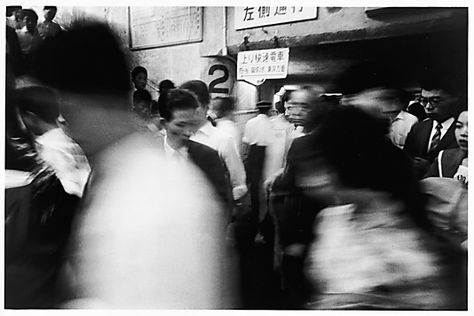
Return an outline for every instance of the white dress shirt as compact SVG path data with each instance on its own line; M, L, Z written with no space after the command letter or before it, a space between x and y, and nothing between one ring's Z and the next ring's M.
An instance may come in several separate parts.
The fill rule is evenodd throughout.
M54 170L56 175L60 181L65 191L70 194L82 197L85 185L86 185L91 170L87 159L79 145L66 135L61 128L55 128L43 134L35 139L35 146L39 156L44 162Z
M229 135L234 143L234 144L239 155L240 157L241 138L242 140L241 134L233 121L228 119L220 119L216 120L217 125L216 128L223 134Z
M176 150L169 145L167 141L167 136L164 136L164 148L165 156L168 160L180 162L183 162L188 160L188 151L186 146L183 146L177 150Z
M291 134L295 127L290 122L283 117L283 113L274 117L270 118L272 125L272 139L269 145L267 146L266 153L264 169L264 179L266 180L268 177L273 175L284 167L287 153L293 139L294 139Z
M209 122L206 122L190 139L212 148L217 151L219 155L224 161L229 172L234 201L240 199L248 190L246 184L246 175L243 163L240 157L232 139L229 135L225 134L220 131Z
M244 128L244 132L242 140L246 143L250 145L267 146L270 144L272 137L272 124L268 116L264 114L258 114L257 116L247 121L247 122Z
M392 120L391 129L389 136L393 144L402 149L403 149L405 142L407 136L411 129L414 124L418 122L417 117L405 111L400 111L398 115Z
M442 139L450 127L454 122L455 121L453 117L450 118L441 123L442 127L441 131L441 135L440 139ZM435 120L433 120L433 124L429 139L428 144L427 150L429 151L433 137L436 132L436 127L438 124L439 123Z

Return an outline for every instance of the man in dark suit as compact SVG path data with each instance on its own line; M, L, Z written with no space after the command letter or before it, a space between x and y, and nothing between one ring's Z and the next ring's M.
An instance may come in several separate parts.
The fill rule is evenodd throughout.
M225 166L215 150L202 144L189 140L189 137L194 133L198 126L195 113L199 106L198 102L192 93L183 89L174 89L168 92L166 106L163 110L162 117L162 123L167 133L163 141L163 145L166 156L177 161L182 160L188 160L192 162L201 170L212 185L220 201L229 212L232 208L232 198L230 184L227 171ZM229 213L229 219L231 214Z
M414 160L417 177L421 178L441 150L457 147L454 132L455 128L454 119L460 99L454 89L440 83L424 83L421 93L420 102L425 108L429 118L414 125L407 137L404 149Z

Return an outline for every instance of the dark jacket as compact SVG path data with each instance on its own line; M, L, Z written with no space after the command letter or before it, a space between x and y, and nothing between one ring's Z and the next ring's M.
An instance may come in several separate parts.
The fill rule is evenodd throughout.
M227 169L225 165L215 150L205 145L192 141L187 142L189 158L205 175L212 185L226 210L231 210L233 206L232 191Z
M441 150L458 147L454 136L455 124L453 123L449 128L445 135L441 139L438 145L435 149L428 153L428 144L429 142L434 120L432 119L427 119L414 125L407 136L405 144L404 151L413 157L420 157L429 161L429 162L433 162Z
M457 171L459 166L462 162L465 157L465 152L459 148L448 149L443 151L441 159L442 177L453 178ZM440 177L438 155L430 167L424 178L431 177Z

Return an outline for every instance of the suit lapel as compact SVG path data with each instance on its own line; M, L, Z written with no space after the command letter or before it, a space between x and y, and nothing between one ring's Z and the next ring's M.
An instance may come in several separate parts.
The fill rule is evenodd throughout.
M429 141L430 141L430 136L432 129L434 121L430 119L423 122L422 123L423 125L421 129L419 138L420 144L420 151L421 155L419 156L424 156L427 154Z
M445 134L441 139L438 146L440 148L450 148L450 144L451 145L455 142L456 142L454 133L455 127L455 125L454 120L453 122L446 133Z

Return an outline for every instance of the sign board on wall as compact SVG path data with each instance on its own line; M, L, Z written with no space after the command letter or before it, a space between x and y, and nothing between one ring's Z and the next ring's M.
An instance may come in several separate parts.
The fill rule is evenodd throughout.
M257 27L299 21L313 19L317 19L317 7L287 6L258 6L252 7L249 6L245 7L234 7L235 17L235 30Z
M130 49L141 49L202 41L202 7L129 7Z
M289 55L289 48L279 48L275 49L247 51L239 52L237 57L237 80L246 80L250 79L252 81L258 79L277 79L286 78L288 73Z
M233 94L233 90L236 79L235 66L235 60L226 56L216 55L212 55L210 56L202 56L206 61L201 73L201 79L207 83L210 94L212 98L219 96L229 96Z

